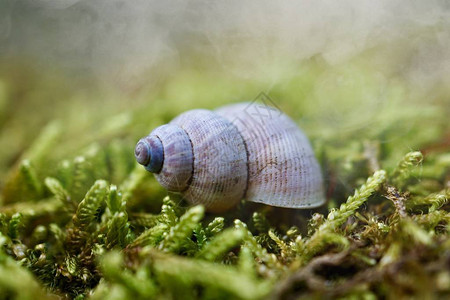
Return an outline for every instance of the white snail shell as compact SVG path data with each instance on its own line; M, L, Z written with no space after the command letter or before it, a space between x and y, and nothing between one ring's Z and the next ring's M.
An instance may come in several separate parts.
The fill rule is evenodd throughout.
M312 208L322 205L325 201L321 171L307 137L287 115L270 107L246 103L241 103L222 107L214 111L198 109L183 113L170 122L155 129L147 136L141 139L136 146L135 155L138 162L155 175L160 184L170 191L182 193L185 199L193 204L203 204L208 210L217 212L229 209L242 199L249 201L262 203L273 206L295 208Z

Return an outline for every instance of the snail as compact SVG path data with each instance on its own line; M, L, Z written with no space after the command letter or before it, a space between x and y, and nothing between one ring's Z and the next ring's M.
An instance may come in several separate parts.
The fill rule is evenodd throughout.
M325 201L322 176L320 168L307 137L287 115L274 107L252 103L239 103L222 107L215 110L195 109L182 113L169 123L156 128L147 136L139 140L135 148L135 155L137 162L145 167L147 171L154 173L159 183L169 191L182 193L183 197L192 204L203 204L208 211L220 212L230 209L243 199L278 207L297 208L313 208L322 205Z

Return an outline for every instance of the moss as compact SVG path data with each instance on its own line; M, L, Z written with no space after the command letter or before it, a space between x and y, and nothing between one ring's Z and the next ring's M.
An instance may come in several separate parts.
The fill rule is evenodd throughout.
M307 211L286 210L242 202L232 211L218 215L205 212L202 206L189 207L178 195L167 195L152 176L134 162L133 149L135 142L152 128L168 121L186 108L215 107L233 100L250 100L267 86L264 78L242 81L213 70L184 69L157 87L145 88L133 95L118 92L107 102L103 100L113 94L93 87L85 93L78 93L76 83L71 86L69 78L61 95L69 99L65 105L55 104L38 93L49 86L48 79L20 69L33 82L18 82L0 75L0 184L1 188L0 229L0 295L8 299L42 299L54 297L73 299L138 299L161 298L244 299L322 297L368 298L403 297L449 297L450 238L449 187L450 177L448 105L443 97L427 100L399 75L388 80L380 75L365 55L343 65L330 66L313 60L299 64L297 75L281 79L280 83L273 84L269 94L277 104L297 121L311 139L326 178L327 207ZM12 104L20 98L22 104L17 108Z

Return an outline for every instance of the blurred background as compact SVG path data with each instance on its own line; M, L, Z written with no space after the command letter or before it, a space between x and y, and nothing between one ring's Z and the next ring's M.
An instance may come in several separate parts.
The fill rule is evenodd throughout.
M107 170L100 174L92 173L91 184L95 178L104 177L116 184L122 182L134 167L133 147L138 139L183 111L194 108L213 108L226 103L252 100L262 91L300 125L311 139L329 183L331 172L344 191L351 191L358 180L351 171L363 160L364 153L375 151L383 164L389 169L409 150L441 149L450 139L448 116L450 112L450 3L446 1L248 1L146 1L105 0L91 1L67 0L0 0L0 185L4 204L21 200L8 184L23 160L28 159L37 171L38 177L54 176L68 165L75 165L80 158L105 156ZM165 193L154 186L159 193L151 193L156 198ZM371 172L361 171L361 181Z

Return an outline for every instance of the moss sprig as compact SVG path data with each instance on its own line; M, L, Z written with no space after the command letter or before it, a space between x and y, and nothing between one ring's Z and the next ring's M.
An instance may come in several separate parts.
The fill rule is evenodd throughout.
M171 227L170 231L165 235L164 239L158 248L167 252L176 252L180 250L183 246L185 242L189 239L193 231L197 226L203 217L204 213L204 206L196 206L187 210L186 213L181 216L179 222L175 226Z
M187 285L192 289L194 285L199 285L207 290L213 290L209 293L220 291L227 293L229 297L233 297L241 299L258 299L268 294L270 290L270 284L251 278L232 267L199 260L190 260L186 258L169 255L158 252L152 249L145 249L140 254L149 257L153 260L151 267L159 278L165 282L180 282ZM166 291L170 293L171 289ZM172 286L169 283L168 287Z
M411 174L412 167L420 166L423 160L423 154L418 151L414 151L406 154L403 158L398 164L392 173L391 179L395 186L400 187L398 188L403 188Z
M221 260L226 253L235 247L241 244L243 240L246 233L244 230L240 229L229 228L216 235L210 242L206 243L198 253L197 257L205 259L210 261Z
M372 176L368 178L365 184L360 187L360 189L356 190L354 195L349 197L345 203L341 204L340 208L336 210L333 210L329 213L327 218L307 241L304 245L302 256L302 260L307 261L318 252L322 250L324 245L327 244L326 240L330 239L330 243L337 242L341 244L347 244L342 238L335 234L340 226L352 215L353 215L360 206L374 193L379 189L386 179L386 173L383 169L375 172Z
M90 231L96 223L95 221L98 217L99 211L106 198L108 191L108 186L106 182L98 179L88 192L83 200L81 201L73 218L73 226L70 233L68 236L68 244L71 246L69 251L76 251L77 248L85 246L85 242L89 239Z

